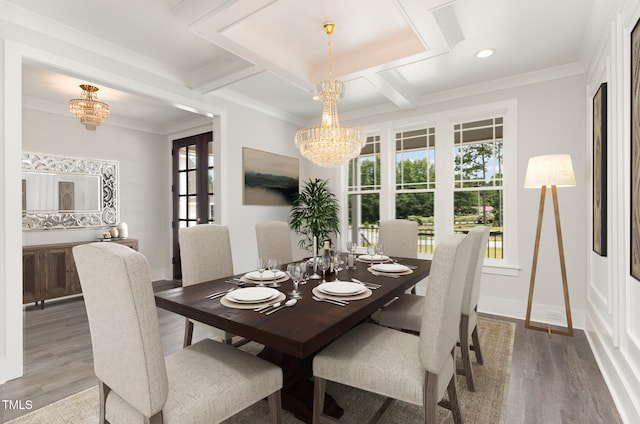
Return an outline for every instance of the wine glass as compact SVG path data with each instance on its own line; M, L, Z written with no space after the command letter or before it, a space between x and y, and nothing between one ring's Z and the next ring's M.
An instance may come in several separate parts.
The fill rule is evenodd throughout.
M281 264L279 260L279 259L274 258L270 258L268 261L268 269L273 275L273 281L272 286L275 287L279 287L280 285L277 281L277 277L279 270L280 272Z
M379 256L380 261L383 262L384 260L384 248L382 244L378 244L376 248L376 255Z
M335 277L336 281L340 280L338 275L339 271L343 270L343 267L342 267L345 263L345 258L346 252L336 252L332 259L333 261L333 265L335 272Z
M369 255L370 259L370 266L373 266L374 257L376 250L375 246L374 246L370 244L367 247L367 254Z
M303 274L302 268L300 264L294 264L296 263L287 265L287 272L291 279L292 279L294 290L288 294L293 298L298 299L303 298L298 290L298 286L303 278L304 272ZM306 263L304 266L306 272Z
M256 267L258 272L260 276L260 279L259 286L264 286L263 279L263 274L266 269L266 261L262 258L258 258Z
M328 254L327 256L322 256L320 263L320 268L322 272L322 283L326 283L326 271L330 269L331 263L331 258Z
M349 242L347 247L349 254L348 258L347 259L347 269L355 269L355 253L357 249L357 245L358 246L356 242Z

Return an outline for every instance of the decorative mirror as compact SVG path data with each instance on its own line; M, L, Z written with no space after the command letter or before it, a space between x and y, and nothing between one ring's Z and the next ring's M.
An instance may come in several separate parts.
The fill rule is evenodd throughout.
M118 162L90 159L65 158L27 152L22 152L22 230L38 230L80 228L96 228L117 224L119 216L118 205Z

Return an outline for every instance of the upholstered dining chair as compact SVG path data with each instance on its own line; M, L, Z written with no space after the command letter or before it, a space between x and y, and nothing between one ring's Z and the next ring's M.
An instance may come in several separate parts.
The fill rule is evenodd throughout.
M287 222L279 221L269 221L267 222L257 223L255 226L258 252L258 256L266 260L272 258L279 259L282 264L291 263L293 260L291 245L291 233Z
M113 243L93 243L74 247L73 252L85 301L91 336L95 373L98 380L100 399L100 423L219 423L264 398L268 398L271 423L281 423L281 402L282 372L279 367L233 347L207 339L201 341L169 356L164 357L155 303L147 261L143 255L125 246Z
M411 258L417 258L418 226L417 222L404 219L393 219L391 220L381 220L379 223L379 234L378 243L383 246L385 255L391 256ZM408 292L415 294L417 289L413 286Z
M467 388L471 391L475 391L475 384L471 359L471 350L474 350L477 364L482 365L483 361L477 325L477 308L479 297L482 268L490 229L486 226L476 226L467 233L471 241L472 252L465 278L465 286L461 309L461 316L459 332L459 337L463 367L463 372L466 378ZM388 327L416 332L420 330L421 321L425 300L423 296L405 294L376 313L374 317L379 324ZM473 344L468 343L471 338Z
M179 239L182 274L182 285L187 286L233 275L233 265L229 231L228 227L215 224L204 224L179 229ZM232 335L221 330L202 324L197 324L204 327L214 336L222 338L226 344L231 344ZM194 322L186 318L185 323L184 348L192 343Z
M453 235L438 245L434 253L419 336L368 323L360 324L316 354L313 361L313 371L315 384L313 424L318 424L324 420L322 414L327 380L383 395L388 398L373 417L379 421L394 399L418 405L424 405L425 423L435 423L437 406L446 389L449 401L440 403L451 409L456 423L462 423L462 416L456 390L455 353L460 316L460 308L464 286L464 276L470 256L470 240L462 235Z
M390 220L381 220L379 224L379 234L378 243L383 245L385 254L389 256L393 256L411 258L417 258L418 226L417 222L404 219L394 219Z

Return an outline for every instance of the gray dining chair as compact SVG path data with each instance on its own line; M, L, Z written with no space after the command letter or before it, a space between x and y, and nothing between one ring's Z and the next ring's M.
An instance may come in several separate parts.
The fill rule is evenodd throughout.
M113 243L92 243L73 247L73 254L79 275L90 328L95 374L98 379L100 398L100 423L203 423L218 423L232 416L264 398L268 398L271 423L281 423L281 391L283 379L281 368L236 348L206 339L164 358L157 313L147 261L143 255L125 246Z
M182 285L187 286L226 277L233 275L233 265L229 231L228 227L215 224L203 224L179 229L179 239L182 275ZM204 328L216 338L222 338L227 345L232 343L232 335L219 329L199 323L195 323ZM185 318L185 331L183 347L191 344L193 335L194 323L191 319Z
M279 221L270 221L266 222L258 223L255 226L258 252L258 256L266 260L273 258L280 260L280 263L285 264L292 262L293 260L291 245L291 232L287 222Z
M378 243L383 245L385 254L389 256L412 258L417 258L418 226L417 222L404 219L393 219L391 220L381 220L379 224L379 232Z
M378 243L383 245L385 255L393 257L417 258L417 253L418 231L419 227L417 222L404 219L394 219L390 220L381 220L379 223L379 234ZM415 294L416 290L415 285L408 292Z
M468 238L462 235L453 235L437 246L434 253L419 335L410 334L370 323L360 324L319 352L313 359L313 371L315 384L313 424L318 424L326 418L322 415L327 380L386 396L387 398L373 418L379 420L395 399L424 407L425 423L435 423L437 405L447 390L448 403L440 403L450 408L456 423L463 421L457 394L455 374L455 350L460 317L460 308L464 287L464 276L470 256L470 243Z
M467 388L471 391L475 391L475 384L471 359L471 350L475 353L476 361L479 365L483 365L483 360L479 338L477 323L478 317L477 309L479 298L482 268L490 230L487 226L476 226L468 232L472 247L471 259L465 277L465 288L461 308L461 316L459 332L459 337L463 367L462 371L466 378ZM397 329L415 332L419 332L425 301L424 297L411 294L405 294L376 313L373 318L381 325ZM470 338L473 343L469 343Z

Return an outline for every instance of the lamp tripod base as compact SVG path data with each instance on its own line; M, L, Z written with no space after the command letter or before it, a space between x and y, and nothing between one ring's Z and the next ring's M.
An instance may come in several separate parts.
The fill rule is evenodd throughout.
M555 334L564 336L568 336L573 337L573 330L571 326L565 330L561 330L554 328L552 328L550 324L547 324L546 327L532 324L527 320L524 325L526 329L528 329L546 332L548 333L549 337L551 337L551 334Z
M558 205L556 186L552 184L551 188L553 203L560 264L567 326L567 330L565 331L552 328L548 323L546 327L539 325L531 324L531 314L539 249L542 221L544 209L546 190L546 186L541 186L541 191L534 251L526 315L524 327L528 329L547 332L549 337L553 334L573 337L573 331L567 279L563 244Z

